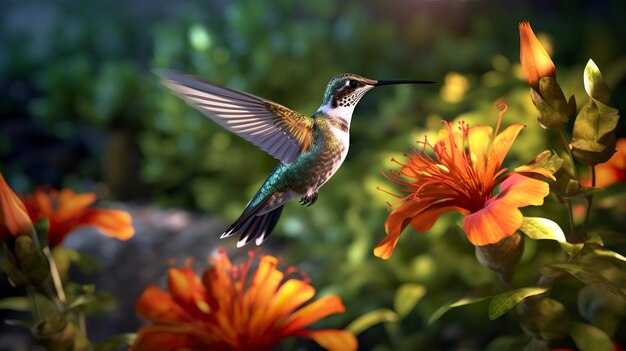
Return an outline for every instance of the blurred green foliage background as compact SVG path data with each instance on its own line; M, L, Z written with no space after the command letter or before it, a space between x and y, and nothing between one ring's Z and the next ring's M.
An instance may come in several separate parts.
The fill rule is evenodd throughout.
M167 91L150 71L154 68L176 69L270 99L304 113L312 113L319 105L326 82L337 73L351 72L377 79L427 79L439 82L433 86L399 86L373 90L357 106L352 125L350 154L339 172L321 189L319 202L309 208L287 205L275 233L264 249L277 253L309 274L322 293L337 293L343 298L348 312L328 322L341 327L361 315L381 307L392 308L397 288L408 283L425 285L427 295L400 321L376 325L359 335L363 349L388 350L445 349L481 349L497 336L521 334L514 316L489 323L484 303L455 310L428 326L428 317L441 305L475 288L499 285L494 274L478 264L455 215L444 216L427 235L406 230L391 261L374 258L372 248L383 238L388 196L376 187L393 190L379 173L420 138L439 129L441 119L494 125L498 114L494 104L503 100L510 105L503 124L527 123L507 162L513 166L526 162L545 149L552 148L552 136L540 128L519 65L518 21L528 20L552 53L561 87L584 103L582 69L589 58L595 59L612 91L616 107L624 112L626 63L626 6L623 0L577 1L459 1L285 1L88 1L46 1L3 1L0 7L0 167L13 188L26 193L39 183L97 192L110 199L185 208L221 218L226 224L235 218L278 161L208 120ZM515 280L524 285L532 281L539 266L560 255L555 245L533 242L528 244ZM551 199L546 207L527 211L566 223L565 212ZM610 231L623 226L625 221L611 212L602 225Z

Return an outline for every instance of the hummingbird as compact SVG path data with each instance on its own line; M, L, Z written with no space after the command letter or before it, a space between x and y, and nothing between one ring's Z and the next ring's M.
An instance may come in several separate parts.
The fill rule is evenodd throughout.
M285 203L293 198L299 198L302 205L312 206L317 200L320 187L332 177L344 161L348 152L350 124L355 107L365 93L375 87L396 84L431 84L435 82L423 80L376 80L349 73L340 74L330 79L325 89L320 107L310 116L299 113L273 101L170 70L156 70L155 72L172 92L218 124L262 149L280 162L249 202L238 219L222 233L221 239L240 233L237 247L241 247L254 240L260 246L268 237L276 225Z

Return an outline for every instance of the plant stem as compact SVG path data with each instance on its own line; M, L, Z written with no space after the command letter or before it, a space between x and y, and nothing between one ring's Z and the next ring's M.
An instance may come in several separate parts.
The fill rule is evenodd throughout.
M35 322L37 322L41 320L42 319L41 312L39 309L34 292L33 288L29 283L26 287L27 291L31 298L35 312L35 318L36 316Z
M561 128L558 128L557 130L563 147L567 152L572 167L573 175L574 179L579 180L577 172L574 161L574 157L572 151L569 146ZM577 235L573 215L573 211L572 200L568 200L566 206L567 208L570 227L570 233L569 237L573 242L577 242Z
M46 246L43 250L43 252L47 258L49 262L50 266L50 272L53 283L57 296L61 303L66 303L66 297L58 269L49 247Z
M562 145L567 152L571 162L573 173L574 178L578 181L578 176L574 161L574 157L572 151L567 142L562 130L559 127L558 131Z
M587 232L587 227L590 216L593 200L593 193L586 196L586 211L584 221L582 225L581 232L584 240L588 237ZM596 186L596 177L595 166L592 165L590 166L591 170L591 186L594 187Z
M79 329L80 329L83 335L86 339L88 339L87 332L85 314L82 312L80 312L78 316Z

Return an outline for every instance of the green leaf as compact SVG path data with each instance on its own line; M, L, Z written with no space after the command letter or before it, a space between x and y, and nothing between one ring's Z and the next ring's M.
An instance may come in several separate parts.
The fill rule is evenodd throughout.
M22 312L30 311L32 307L32 303L30 299L26 297L8 297L0 300L0 310L5 310L24 311Z
M48 217L43 217L38 221L34 224L35 230L37 234L38 243L40 248L42 249L48 246L48 237L49 221Z
M136 337L136 333L129 333L125 334L121 334L106 339L96 345L95 351L112 351L120 349L127 349L123 346L128 346L132 344Z
M460 299L452 301L439 307L431 316L428 321L428 324L431 324L438 320L442 316L451 309L479 302L490 298L496 294L491 290L479 289L470 292Z
M584 86L587 93L591 98L598 100L605 104L609 104L611 99L609 89L604 81L601 73L599 69L593 60L590 58L584 70Z
M393 311L386 308L380 308L369 312L359 317L347 326L345 329L357 335L369 328L377 324L385 322L395 322L399 319L397 314Z
M608 106L598 100L590 99L583 107L576 118L572 132L572 140L570 145L574 156L577 160L585 164L594 165L605 162L615 153L616 137L616 128L620 117L617 109Z
M601 329L585 323L573 322L570 329L570 335L573 340L580 351L609 351L613 350L612 340Z
M541 294L547 291L550 288L546 286L537 286L533 287L529 287L507 291L499 294L493 297L490 302L488 311L490 320L496 319L504 314L523 300L529 297Z
M618 286L602 275L586 267L580 265L568 263L560 263L556 264L552 264L543 268L546 275L558 275L562 272L566 272L585 284L602 287L613 293L626 299L626 294L622 287Z
M53 252L55 260L57 260L57 264L60 266L65 265L68 263L72 263L76 265L82 273L87 274L98 272L102 270L102 266L98 259L90 255L76 250L63 247L55 247Z
M543 168L553 174L557 172L562 166L564 161L555 151L551 150L545 150L539 154L532 160L524 165L516 168L515 171L520 172L535 168Z
M570 325L567 311L564 305L556 300L544 297L528 300L524 306L519 309L519 314L521 326L525 333L537 339L544 340L559 340L565 338L568 334Z
M586 243L584 248L587 249L592 253L596 255L601 257L608 258L619 261L619 263L626 263L626 257L616 252L609 250L598 244Z
M422 285L410 283L406 283L399 287L395 294L394 301L394 308L397 314L402 318L409 314L426 293L426 288Z
M524 217L522 225L519 230L526 234L529 238L536 240L552 240L557 241L566 252L571 256L575 255L582 249L583 245L581 244L574 244L567 242L565 235L559 225L553 221L549 219L538 217Z

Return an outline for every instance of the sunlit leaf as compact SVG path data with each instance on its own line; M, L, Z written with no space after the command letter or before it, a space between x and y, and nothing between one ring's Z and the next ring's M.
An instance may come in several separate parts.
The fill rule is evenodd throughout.
M8 297L0 300L0 310L28 311L31 311L32 303L30 299L26 297Z
M385 308L380 308L369 312L359 317L347 326L345 329L357 335L361 333L365 330L377 324L385 322L394 322L398 320L398 316L395 312Z
M613 350L612 340L600 329L588 324L575 322L571 324L570 335L573 340L580 351L609 351Z
M541 294L547 291L550 288L546 286L536 286L534 287L529 287L507 291L499 294L493 297L490 302L488 311L490 320L498 318L522 301L528 297Z
M479 302L490 298L496 294L492 290L478 289L480 290L475 290L467 294L463 297L461 299L452 301L438 308L431 316L428 321L429 324L431 324L438 320L438 319L451 309Z
M558 274L562 272L568 273L575 278L588 285L600 286L626 299L626 294L622 287L618 286L602 275L586 267L575 264L559 263L557 264L553 264L543 268L544 272L550 275Z
M553 221L549 219L538 217L524 217L523 223L520 230L533 240L552 240L557 241L566 252L571 256L577 254L582 248L583 244L572 244L567 241L563 232L559 225Z
M423 286L418 284L406 283L399 287L395 294L394 301L394 308L397 314L402 318L409 314L426 293L426 288Z
M620 261L620 263L626 263L626 257L618 253L611 250L605 248L597 244L586 244L585 246L586 250L587 248L594 254L601 257L610 258L610 259Z

